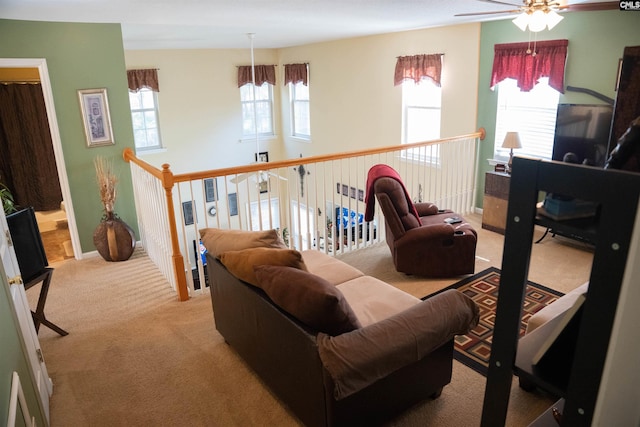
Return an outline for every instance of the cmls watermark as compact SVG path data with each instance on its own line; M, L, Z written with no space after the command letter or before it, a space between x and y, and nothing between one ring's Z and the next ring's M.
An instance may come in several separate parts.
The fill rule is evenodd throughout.
M640 1L620 1L619 3L620 10L631 10L640 11Z

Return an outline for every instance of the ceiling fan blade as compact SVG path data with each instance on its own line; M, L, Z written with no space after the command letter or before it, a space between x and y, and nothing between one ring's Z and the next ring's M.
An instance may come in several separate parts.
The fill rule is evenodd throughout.
M591 11L614 10L619 10L619 1L613 2L605 2L585 3L581 3L562 5L558 7L558 10L569 11Z
M520 7L523 5L518 4L510 3L494 0L477 0L480 1L495 4L505 5L515 7Z
M289 180L287 178L282 176L275 172L267 171L268 172L245 173L241 173L229 179L230 182L237 185L238 183L243 182L252 177L255 181L258 181L260 173L266 173L268 176L275 177L281 180L285 181Z
M249 174L245 173L242 173L238 174L229 180L231 183L236 184L237 184L246 180L249 176Z
M271 172L267 172L269 176L275 177L281 180L286 181L289 179L285 177L278 174L279 173Z
M486 15L499 14L520 13L522 9L517 9L513 10L498 11L486 12L467 13L457 14L453 16L473 16Z

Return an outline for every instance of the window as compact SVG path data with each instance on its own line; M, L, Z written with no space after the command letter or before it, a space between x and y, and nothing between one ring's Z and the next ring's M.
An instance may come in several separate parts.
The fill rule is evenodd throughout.
M441 87L437 86L431 79L423 79L417 84L410 80L402 82L403 117L403 127L402 144L432 140L440 138L441 104ZM421 158L421 159L430 158L434 161L438 158L438 145L433 148L418 148L412 149L408 155Z
M306 138L310 138L309 88L301 82L296 83L289 83L290 89L292 120L292 135L296 137Z
M291 200L291 231L292 247L298 250L311 249L313 241L308 240L315 235L315 213L314 209L310 208L303 204L295 200Z
M253 84L249 83L240 87L241 102L242 106L243 134L243 139L255 138L256 134L256 122L258 136L270 136L274 135L273 128L273 118L272 87L269 83L265 83L255 88L255 104L254 101L254 95Z
M158 113L157 93L147 88L143 88L136 92L129 91L129 97L132 117L135 145L137 151L141 151L162 148L159 126Z
M559 98L559 93L548 85L548 78L541 78L531 91L522 93L517 86L515 80L507 79L497 85L498 89L498 103L496 120L495 147L495 158L499 160L508 160L510 150L501 148L504 137L507 131L518 131L523 148L515 150L515 154L551 160L552 155L557 109Z
M249 210L249 214L251 218L251 227L253 231L264 230L279 229L280 225L279 221L280 217L279 210L279 198L273 198L269 199L265 199L258 201L248 203Z

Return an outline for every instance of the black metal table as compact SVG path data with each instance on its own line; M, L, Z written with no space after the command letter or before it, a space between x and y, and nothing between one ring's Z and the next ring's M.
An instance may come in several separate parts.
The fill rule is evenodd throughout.
M59 327L47 319L44 313L44 309L54 268L45 268L44 270L26 282L24 284L25 291L41 282L42 284L38 301L36 311L32 311L32 315L36 331L38 333L40 324L42 324L53 330L62 336L68 335L68 332Z

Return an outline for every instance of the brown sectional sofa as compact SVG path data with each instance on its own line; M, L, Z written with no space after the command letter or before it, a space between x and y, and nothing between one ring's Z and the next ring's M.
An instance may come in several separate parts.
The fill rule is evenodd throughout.
M389 419L425 398L439 396L443 386L451 381L453 336L465 333L477 323L478 309L472 301L457 291L448 291L422 301L329 256L314 250L300 252L283 249L277 244L272 246L276 266L255 266L255 275L242 280L230 271L243 276L251 272L231 261L233 257L242 259L241 252L247 252L246 263L259 262L249 250L221 253L220 248L209 249L206 238L202 238L208 250L207 263L215 327L229 344L303 424L312 426L357 425L375 425ZM300 318L307 319L305 311L317 305L308 293L299 293L304 289L329 289L332 298L337 297L341 305L328 307L326 311L336 308L337 317L346 310L348 316L339 318L341 332L327 334L324 319L319 324L323 332L308 324L316 322L317 312L304 322ZM296 258L295 267L287 266L280 256ZM274 292L273 284L285 287L283 292ZM298 265L297 256L302 258L303 265Z

